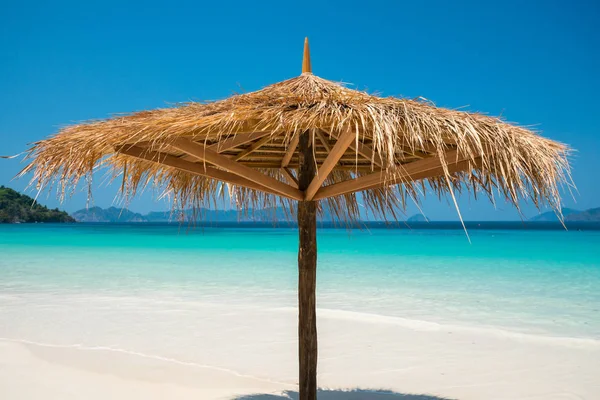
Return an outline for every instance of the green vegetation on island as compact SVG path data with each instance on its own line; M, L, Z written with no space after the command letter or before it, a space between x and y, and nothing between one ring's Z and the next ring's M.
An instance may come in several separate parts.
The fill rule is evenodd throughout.
M53 210L41 205L31 197L21 194L14 190L0 185L0 223L52 223L75 222L75 220L67 213L56 208Z

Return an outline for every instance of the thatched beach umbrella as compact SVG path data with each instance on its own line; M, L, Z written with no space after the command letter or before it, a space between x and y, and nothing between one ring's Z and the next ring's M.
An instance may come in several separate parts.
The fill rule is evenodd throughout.
M164 189L174 198L174 208L197 207L215 202L225 192L239 207L282 206L297 214L299 230L299 393L302 400L316 398L317 342L315 299L317 255L316 236L316 216L326 206L338 219L357 220L362 207L376 213L394 213L411 198L416 201L425 188L440 194L464 190L474 194L482 193L493 199L495 192L517 206L520 198L528 198L537 205L546 204L560 211L559 185L569 179L567 146L544 138L530 130L481 114L438 108L426 101L373 96L312 75L308 44L306 40L301 75L255 92L233 96L221 101L185 104L66 127L54 136L34 144L27 156L33 161L21 173L33 172L33 182L40 188L56 183L62 196L83 178L88 178L97 167L106 167L122 180L122 192L128 197L150 182Z

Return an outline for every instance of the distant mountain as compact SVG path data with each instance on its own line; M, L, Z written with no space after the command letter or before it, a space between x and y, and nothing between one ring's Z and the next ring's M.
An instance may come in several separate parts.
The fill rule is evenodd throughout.
M590 222L600 222L600 208L592 208L594 209L589 209L585 211L573 214L568 215L566 218L567 221Z
M201 208L195 211L193 210L186 210L174 213L169 211L161 212L151 212L143 216L150 222L170 222L183 220L188 221L228 222L263 222L284 221L290 219L282 208L251 209L242 211L234 210L217 210Z
M585 211L581 211L568 208L563 208L562 211L564 218L565 222L600 222L600 208L589 209ZM530 219L529 221L538 222L558 222L558 218L553 211L549 211L551 212L546 212L539 215Z
M429 222L428 218L426 217L422 214L415 214L407 219L407 222Z
M46 207L41 205L31 197L19 193L12 189L0 185L0 223L36 223L75 222L75 220L65 212L57 209L51 210Z
M98 207L80 210L72 214L73 219L81 222L125 223L199 221L208 222L263 222L267 223L278 222L296 222L296 216L287 214L282 207L274 207L262 209L234 210L218 210L202 208L195 211L189 210L173 213L169 211L151 212L145 215L133 212L127 209L112 207L105 209ZM580 211L564 207L563 212L566 222L575 222L600 221L600 208L590 209L586 211ZM530 219L533 222L558 222L556 215L552 212L546 212ZM407 219L407 222L431 222L422 214L416 214ZM331 222L336 220L329 211L325 210L319 221L324 222Z
M252 209L240 211L236 210L216 210L201 208L195 211L191 210L185 210L181 212L172 212L168 211L160 212L151 212L144 215L136 213L124 208L120 208L112 207L105 209L98 207L92 207L92 208L79 210L73 213L72 217L81 222L124 223L153 222L203 221L210 222L263 222L286 221L294 221L295 217L288 216L282 207L259 209ZM326 213L323 219L331 220L330 214Z
M99 207L93 207L86 209L82 209L73 213L72 217L79 222L149 222L147 218L138 213L136 213L124 208L111 207L107 209L103 209Z
M536 222L558 222L559 220L554 211L550 211L538 215L529 219L529 221ZM563 208L562 213L566 220L569 215L580 213L581 211L573 209L567 208Z

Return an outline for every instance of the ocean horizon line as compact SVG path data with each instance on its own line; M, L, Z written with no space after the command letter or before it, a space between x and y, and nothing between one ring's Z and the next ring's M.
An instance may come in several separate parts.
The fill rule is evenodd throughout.
M564 224L558 221L479 221L475 220L467 221L407 221L360 220L356 221L319 221L317 224L320 229L371 229L452 230L476 229L489 230L595 230L600 230L600 222L594 221L565 221ZM45 223L41 222L2 224L3 225L21 225L30 226L34 225L97 226L178 226L214 228L252 228L285 229L297 228L297 222L288 220L258 221L241 221L195 220L177 220L167 221L82 221L63 223Z

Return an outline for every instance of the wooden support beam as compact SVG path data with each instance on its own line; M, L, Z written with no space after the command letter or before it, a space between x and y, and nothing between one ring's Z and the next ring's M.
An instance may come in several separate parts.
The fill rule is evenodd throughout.
M271 140L271 136L266 136L255 142L248 148L237 155L233 157L233 160L237 161L254 152Z
M298 266L299 271L298 290L298 313L299 317L298 330L299 338L298 342L299 348L299 400L317 400L317 363L318 353L316 319L316 274L317 262L316 219L317 201L299 201L297 210L299 239ZM314 158L314 135L309 131L301 133L298 148L299 158L298 175L299 189L305 191L316 175L316 162Z
M269 154L259 154L260 150L239 160L242 164L253 162L269 162L278 166L276 167L281 167L281 155ZM352 164L356 165L357 161L356 155L349 155L347 151L338 162L350 165ZM326 159L326 155L318 154L316 161L318 165L322 164ZM294 155L287 166L292 166L295 168L298 161L298 156ZM236 155L234 154L225 154L221 153L221 155L233 160ZM359 157L358 162L362 162L361 166L370 165L372 164L365 164L366 161ZM404 158L408 159L405 163L411 158L418 158L408 155ZM375 166L374 168L379 168Z
M323 187L315 194L314 199L316 200L364 190L380 185L392 185L400 182L413 180L412 175L422 176L419 179L427 178L432 173L437 173L439 167L443 168L440 158L436 157L431 157L407 164L388 170L384 170L354 179ZM460 155L455 149L446 153L444 158L447 165L450 166L470 159L465 155Z
M296 135L290 142L286 150L286 152L283 158L281 163L281 167L284 168L288 166L290 161L294 154L298 145L299 139L299 135Z
M315 176L306 190L304 199L307 201L311 201L325 180L352 142L356 140L356 133L353 129L348 129L339 136L337 141L328 156L323 163Z
M438 177L444 174L444 170L441 166L434 169L418 173L411 174L408 178L395 178L387 182L380 182L377 184L367 187L362 190L369 190L387 186L425 179L429 178ZM447 166L448 171L450 174L462 171L465 171L471 168L481 168L482 164L482 159L479 157L474 160L468 159Z
M426 154L420 155L416 154L415 155L416 151L415 152L408 150L403 150L401 155L398 157L401 159L406 159L415 158L420 159L427 158L430 156Z
M335 168L337 170L341 170L353 172L355 171L368 172L380 171L381 169L378 167L373 168L371 165L363 164L357 166L355 163L342 164L338 163ZM239 163L246 166L254 168L273 169L280 169L281 167L280 163L275 162L271 161L266 161L241 160ZM191 160L195 160L197 159L189 157L185 158L183 156L182 158Z
M357 144L351 144L351 148L358 153L379 167L383 167L383 162L379 156L373 152L371 147L359 141Z
M416 151L419 151L425 153L430 153L437 154L438 149L437 148L433 143L426 142L416 146L412 147L406 144L402 144L399 146L403 148L405 152L412 153Z
M292 187L298 188L298 182L297 180L294 176L292 172L288 167L283 167L285 168L281 168L281 172Z
M373 161L374 164L380 167L383 167L383 162L379 156L375 154L371 147L359 141L356 148L353 143L350 147L354 150L359 154L368 159ZM413 149L406 145L400 146L404 149L405 153L416 158L425 158L428 156L422 156L418 154L415 154L415 152L419 151L426 154L431 153L437 154L437 147L430 143L418 146Z
M366 145L359 140L351 143L349 147L353 150L379 167L383 167L383 163L380 157L374 154L374 153L370 146Z
M275 155L279 155L280 161L282 153L285 153L285 149L281 148L275 148L271 147L271 143L267 143L269 144L263 146L259 149L254 152L256 153L260 153L260 155L267 155L271 156ZM315 155L317 156L326 157L329 152L322 148L315 148ZM259 157L257 154L252 157Z
M212 150L201 145L185 139L177 139L171 145L175 148L189 155L194 157L200 161L205 161L258 184L266 187L286 197L299 200L303 200L303 195L299 190L288 185L276 179L263 174L255 169L248 167L230 159Z
M299 139L300 134L296 134L292 139L289 144L281 163L281 167L283 168L287 167L298 145Z
M192 174L206 177L233 184L234 185L242 186L276 195L280 195L280 193L273 191L269 188L234 174L203 164L195 163L164 153L150 151L139 147L126 145L116 149L118 153L123 154L140 159L153 162L182 171Z
M328 153L331 151L331 147L329 144L328 140L325 136L324 132L322 130L318 129L316 130L316 134L319 139L325 148Z
M245 133L237 134L234 136L230 136L212 145L208 146L209 149L217 152L221 152L226 151L262 138L266 136L271 134L270 132L260 131L258 132Z
M278 164L281 168L280 162L282 158L281 155L269 154L258 154L259 150L257 152L252 154L245 157L239 162L245 163L243 162L259 161L270 162ZM356 164L357 160L356 155L351 155L346 152L339 161L341 163ZM325 160L327 156L323 154L318 154L318 158L317 156L316 159L317 164L322 164ZM298 156L294 155L287 166L293 165L295 169L298 160ZM231 159L237 155L221 154ZM367 162L360 157L358 159L359 162ZM414 158L407 154L406 158Z

